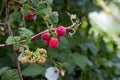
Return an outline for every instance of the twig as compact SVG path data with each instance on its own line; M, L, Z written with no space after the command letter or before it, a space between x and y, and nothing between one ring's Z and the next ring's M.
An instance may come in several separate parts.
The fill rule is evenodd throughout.
M13 44L0 44L0 47L11 46Z
M6 24L5 25L8 30L9 35L12 36L13 35L12 31L10 27L9 16L9 0L5 0L6 2L5 1L6 7Z
M20 80L23 80L22 73L21 75L21 70L18 60L16 52L14 52L14 56L16 63L17 68Z
M79 22L77 21L75 22L71 25L65 28L68 30L72 30ZM35 34L35 35L30 38L33 39L41 35L42 33L47 32L49 31L47 30L45 30L37 34ZM0 47L9 46L13 45L11 44L0 44ZM20 43L26 42L25 41L25 40L21 40ZM57 28L53 28L50 30L55 30Z
M66 27L67 30L72 30L74 26L75 27L79 22L77 21L70 26ZM43 31L31 37L33 38L30 39L33 39L41 35L42 33L47 32L48 32L48 30L44 30L46 31ZM53 29L49 29L51 30L55 30L57 28L51 28Z
M9 0L5 0L6 8L6 24L5 25L8 30L9 35L12 36L13 36L13 33L10 26L9 15L10 15L9 12ZM14 52L14 56L17 68L20 79L21 80L23 80L20 68L19 62L18 61L16 52ZM5 45L10 45L8 44L2 44ZM13 46L12 43L11 45Z

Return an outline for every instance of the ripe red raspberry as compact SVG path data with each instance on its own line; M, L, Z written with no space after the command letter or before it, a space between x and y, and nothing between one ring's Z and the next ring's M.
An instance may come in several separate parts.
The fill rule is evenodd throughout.
M49 42L49 46L52 48L54 48L58 47L59 41L56 39L51 39Z
M42 33L41 38L44 40L49 41L51 37L50 36L48 33Z
M56 31L59 37L60 36L64 36L66 33L66 28L63 26L59 26L56 30Z
M34 18L34 14L31 10L30 13L26 16L25 17L26 20L32 20Z

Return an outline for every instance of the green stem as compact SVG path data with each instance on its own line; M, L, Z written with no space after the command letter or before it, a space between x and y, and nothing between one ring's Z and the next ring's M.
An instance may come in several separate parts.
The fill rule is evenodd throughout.
M24 14L21 15L23 15L23 19L22 17L23 21L24 27L26 27L26 22L24 16Z
M22 12L21 11L22 15L22 18L24 27L26 27L25 17L23 16L25 16L23 12L24 12L23 7L22 9L23 5L21 8Z
M47 18L43 18L46 24L48 31L50 31L50 28L48 23L46 19Z

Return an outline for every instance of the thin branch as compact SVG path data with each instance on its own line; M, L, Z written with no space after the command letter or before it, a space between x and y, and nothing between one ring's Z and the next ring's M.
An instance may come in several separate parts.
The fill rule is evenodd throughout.
M21 70L18 60L16 52L14 52L14 56L16 64L18 71L20 80L23 80L22 73L21 75Z
M74 28L79 22L78 20L70 26L65 29L70 30Z
M0 47L11 46L13 44L0 44Z
M8 28L8 32L11 37L13 35L12 31L10 27L9 16L9 0L5 0L6 8L6 25L5 23L7 30Z
M79 22L77 21L75 22L71 25L65 28L68 30L72 30ZM30 38L33 39L40 36L42 33L47 32L49 31L47 30L45 30L37 34L35 34L35 35ZM13 44L0 44L0 47L11 46ZM21 40L20 43L26 42L25 41L25 40ZM53 28L50 30L55 30L57 28Z
M75 27L79 22L77 21L70 26L66 27L67 30L72 30L74 26ZM41 35L42 33L47 32L48 32L48 30L44 30L46 31L43 31L33 36L32 35L32 39L33 39ZM49 29L51 30L55 30L57 28L51 28L53 29Z

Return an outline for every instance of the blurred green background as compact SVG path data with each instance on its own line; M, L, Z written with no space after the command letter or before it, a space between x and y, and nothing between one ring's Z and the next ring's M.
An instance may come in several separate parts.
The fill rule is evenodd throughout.
M39 65L21 65L22 72L24 79L25 80L47 80L44 76L45 70L49 67L54 65L53 60L57 63L61 63L66 72L64 77L59 77L59 80L120 80L120 0L53 0L53 3L51 4L52 8L52 11L57 11L59 15L59 21L56 25L56 28L58 25L69 26L73 23L70 20L70 15L69 17L68 13L76 15L77 18L82 22L77 30L73 37L70 37L68 33L63 37L62 38L57 49L53 49L45 45L44 41L40 39L40 37L35 41L33 41L29 44L30 50L36 50L36 48L40 47L45 48L48 52L48 56L47 61L45 64ZM15 37L18 33L18 28L20 28L24 26L29 29L35 34L46 29L47 28L45 22L41 16L36 12L35 11L36 16L37 17L30 21L24 20L23 21L22 14L20 11L20 7L24 7L25 8L27 13L28 8L25 7L20 4L15 4L14 0L11 0L9 6L10 4L10 24L13 31ZM12 47L8 46L6 47L0 47L0 72L1 80L19 80L18 75L16 70L16 66L14 58L13 53ZM8 36L8 33L5 27L0 24L0 43L5 43L6 40ZM5 9L3 0L0 0L1 5L0 6L0 23L4 23L5 21ZM24 0L24 2L25 6L29 5L33 7L37 7L37 3L43 0ZM52 0L44 0L47 1L52 1Z

